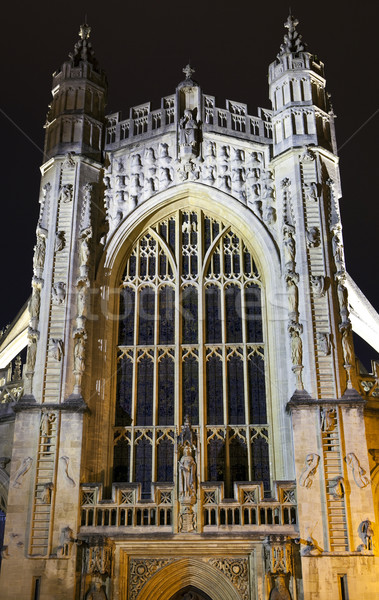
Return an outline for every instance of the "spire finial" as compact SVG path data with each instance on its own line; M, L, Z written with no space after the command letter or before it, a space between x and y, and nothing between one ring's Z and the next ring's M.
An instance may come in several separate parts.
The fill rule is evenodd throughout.
M299 23L298 19L294 18L291 13L291 9L289 9L289 14L284 26L288 31L284 36L284 42L281 46L279 55L282 55L286 53L296 53L304 51L307 45L302 41L302 36L297 32L296 28Z
M188 63L182 70L185 75L186 75L186 79L191 79L193 73L195 73L195 69L192 69L190 65L190 63Z
M80 26L79 35L82 40L87 40L90 36L91 31L91 27L86 23L87 19L85 19L85 23Z

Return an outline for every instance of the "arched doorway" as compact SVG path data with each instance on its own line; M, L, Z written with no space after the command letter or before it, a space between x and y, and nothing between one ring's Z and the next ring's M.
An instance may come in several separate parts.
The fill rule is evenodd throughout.
M170 600L213 600L207 594L201 591L195 587L190 585L178 591Z

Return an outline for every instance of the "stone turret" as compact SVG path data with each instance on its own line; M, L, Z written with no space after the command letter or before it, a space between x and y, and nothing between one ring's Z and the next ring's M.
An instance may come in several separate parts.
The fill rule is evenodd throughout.
M53 76L52 94L53 98L47 117L46 125L45 152L47 158L69 152L86 155L96 160L100 159L103 146L104 111L106 102L107 85L106 76L99 66L94 54L89 38L91 29L87 24L83 24L80 28L78 41L75 45L73 52L69 54L69 58Z
M325 91L324 64L316 57L306 50L306 46L297 30L298 21L290 14L285 24L288 31L284 36L284 40L276 59L269 67L269 75L270 97L273 109L274 152L275 156L291 147L313 144L334 151L334 115L327 95Z

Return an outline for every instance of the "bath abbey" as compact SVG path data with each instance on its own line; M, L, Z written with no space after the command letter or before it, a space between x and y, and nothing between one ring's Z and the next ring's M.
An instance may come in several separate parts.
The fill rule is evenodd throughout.
M190 64L178 76L178 85L155 107L147 103L131 107L127 114L106 114L107 81L92 48L89 25L82 25L73 51L53 75L51 104L47 115L34 255L30 298L0 337L0 597L10 600L375 600L379 590L379 363L373 362L370 373L363 369L354 352L353 331L378 349L379 316L349 275L345 263L339 204L341 193L333 110L326 88L323 64L302 40L295 17L287 17L283 40L268 69L268 108L258 108L254 117L242 101L223 100L218 108L215 97L203 91Z

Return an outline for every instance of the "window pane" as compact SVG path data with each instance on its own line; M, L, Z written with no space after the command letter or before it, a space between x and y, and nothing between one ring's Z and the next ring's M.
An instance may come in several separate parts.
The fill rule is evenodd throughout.
M246 444L242 440L238 438L234 438L230 443L229 447L230 463L231 482L230 497L234 497L234 493L233 486L234 482L239 481L248 481L248 469L247 448Z
M139 345L150 345L154 344L154 335L155 313L155 290L149 287L146 287L140 290L139 301Z
M143 357L138 364L137 377L137 410L136 425L153 425L153 400L154 366L153 361L147 357Z
M208 446L208 481L225 481L225 446L224 441L217 438L210 439Z
M206 363L206 374L207 376L206 380L207 398L207 423L212 425L223 424L223 383L222 362L217 356L211 356Z
M222 342L222 331L221 308L221 297L220 288L213 285L205 288L205 302L206 324L206 342L211 344Z
M120 313L119 311L120 326L119 345L134 345L134 323L135 301L135 291L131 288L127 287L121 289L120 296Z
M115 422L116 426L127 426L131 424L132 420L132 389L133 363L128 357L123 357L118 364L117 379L118 377L118 389L116 407L116 415Z
M164 286L159 290L159 344L174 344L175 313L175 291L172 287Z
M242 359L237 356L231 356L227 363L228 385L228 398L229 420L229 424L245 424L244 391L243 366Z
M174 447L171 441L167 439L162 439L158 445L157 450L157 481L162 482L173 482L173 467L174 451Z
M113 482L128 482L130 474L129 472L130 458L130 447L126 440L121 440L123 441L118 442L114 449Z
M225 293L226 319L226 341L229 343L237 343L242 341L241 296L241 289L237 286L233 285L226 288Z
M197 290L194 286L189 286L184 288L182 294L182 318L183 344L196 344L198 340L198 299Z
M183 371L182 375L183 385L183 415L188 416L192 425L198 424L199 420L199 409L198 371L198 362L193 356L187 357L183 363Z
M268 443L263 437L259 436L254 439L251 446L252 454L252 471L253 469L252 478L253 481L263 481L265 490L270 489L269 457L269 452Z
M149 441L144 438L137 443L135 450L135 481L141 483L141 494L143 500L151 497L152 465L152 447Z
M258 343L263 341L262 321L261 298L261 291L259 286L251 285L245 288L245 317L247 325L247 342Z
M175 385L174 376L174 361L166 355L158 364L158 425L174 425L174 383Z
M267 420L266 401L265 384L264 361L262 357L256 354L250 357L248 364L249 386L249 399L250 419L250 423L259 424L266 424Z

